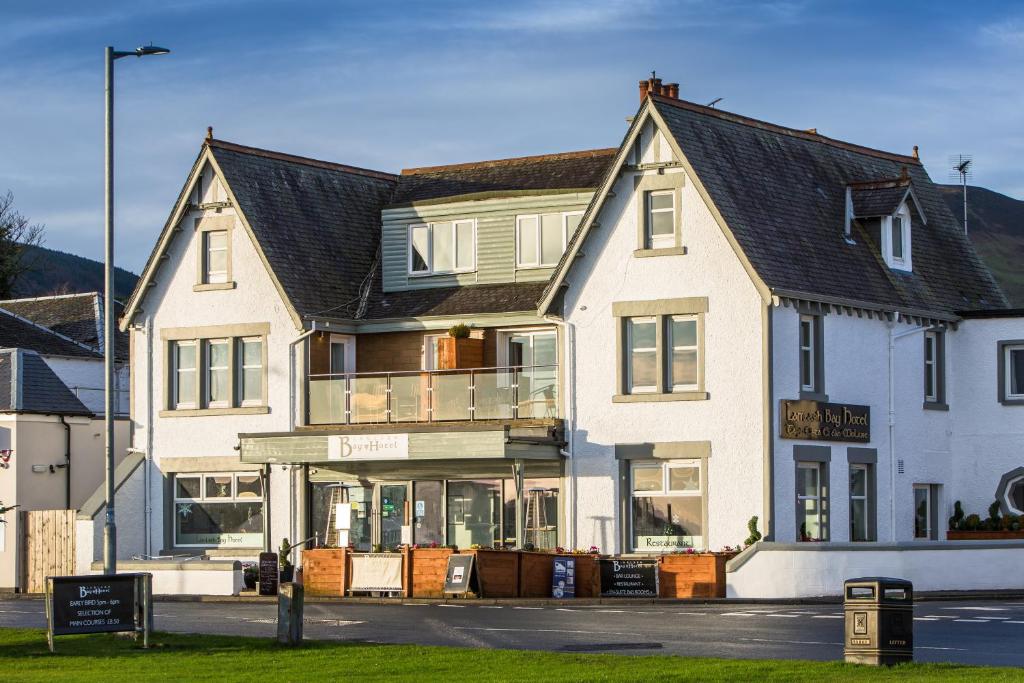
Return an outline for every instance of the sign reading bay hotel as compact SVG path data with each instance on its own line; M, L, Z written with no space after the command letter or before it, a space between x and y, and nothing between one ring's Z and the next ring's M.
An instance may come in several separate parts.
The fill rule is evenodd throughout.
M781 418L780 437L790 439L866 443L870 441L870 406L830 403L808 400L781 400Z
M377 460L409 459L409 434L373 434L361 435L357 434L332 436L328 436L328 460L358 461Z

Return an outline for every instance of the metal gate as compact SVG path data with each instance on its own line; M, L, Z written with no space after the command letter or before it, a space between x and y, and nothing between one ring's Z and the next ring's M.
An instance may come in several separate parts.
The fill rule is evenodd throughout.
M75 571L75 510L43 510L21 512L24 559L22 565L24 573L23 591L29 593L45 593L45 580L47 576L60 576L73 575Z

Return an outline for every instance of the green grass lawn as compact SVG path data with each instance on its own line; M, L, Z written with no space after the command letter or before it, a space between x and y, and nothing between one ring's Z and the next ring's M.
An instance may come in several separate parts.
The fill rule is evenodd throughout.
M43 629L0 629L0 680L11 683L18 681L219 681L275 681L378 679L395 680L496 680L515 681L642 680L745 680L827 681L846 680L1021 680L1024 675L1020 670L915 663L886 670L835 663L575 654L412 646L352 644L309 641L303 647L292 649L279 646L269 639L201 635L155 634L151 651L142 651L132 641L105 634L57 638L57 654L48 653Z

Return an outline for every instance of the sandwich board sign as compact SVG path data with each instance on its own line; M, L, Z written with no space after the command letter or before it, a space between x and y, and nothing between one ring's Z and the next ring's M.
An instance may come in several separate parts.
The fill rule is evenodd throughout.
M472 590L479 592L474 574L474 562L475 556L471 554L453 554L448 557L448 561L444 589L444 593L464 594Z
M260 552L258 562L258 595L263 596L274 596L278 594L279 571L279 557L277 553L273 552Z
M556 599L569 598L575 598L575 569L576 559L567 557L554 557L553 562L552 587L552 597Z
M62 635L122 632L143 633L143 647L148 647L153 620L152 603L152 575L148 573L125 573L127 574L47 577L45 600L47 623L47 638L50 651L54 652L54 637Z

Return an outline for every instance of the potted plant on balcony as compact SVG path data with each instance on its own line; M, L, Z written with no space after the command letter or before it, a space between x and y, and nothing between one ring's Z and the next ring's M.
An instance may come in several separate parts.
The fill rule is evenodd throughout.
M484 342L483 338L475 338L471 336L471 328L463 322L451 327L448 331L448 336L438 339L438 369L445 370L475 368L482 367Z

